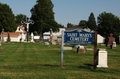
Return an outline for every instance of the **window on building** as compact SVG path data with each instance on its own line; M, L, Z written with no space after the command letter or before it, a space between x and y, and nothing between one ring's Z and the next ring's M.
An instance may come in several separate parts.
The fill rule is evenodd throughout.
M20 32L20 27L19 30Z

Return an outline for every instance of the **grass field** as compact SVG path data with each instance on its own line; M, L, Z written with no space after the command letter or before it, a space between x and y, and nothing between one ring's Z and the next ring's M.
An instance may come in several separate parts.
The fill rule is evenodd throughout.
M52 45L48 46L43 44L45 43L12 43L6 44L5 42L0 48L0 79L120 79L120 44L119 46L118 44L116 49L110 49L110 47L107 47L98 45L98 48L104 48L107 50L108 54L108 68L97 68L95 71L93 68L94 51L87 51L86 49L86 53L76 53L77 49L75 48L72 49L74 50L65 50L64 53L63 68L60 67L61 57L61 49L60 51L61 46L57 45ZM93 47L94 49L94 46L90 45L84 47Z

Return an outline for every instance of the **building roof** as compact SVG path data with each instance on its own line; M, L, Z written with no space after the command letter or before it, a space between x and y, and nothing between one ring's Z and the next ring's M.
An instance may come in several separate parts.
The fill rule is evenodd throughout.
M67 28L64 30L68 31L77 30L75 29L80 30L83 28L78 27L80 28Z
M25 27L28 25L26 24L17 24L17 28L18 26L22 26L23 25Z
M9 32L10 36L19 36L21 34L18 32ZM8 32L4 32L4 36L8 36ZM2 36L2 33L0 33L0 36Z
M24 30L27 25L26 24L17 24L17 27L20 27L24 31L23 33L26 33L26 31ZM16 31L17 32L17 31ZM21 33L22 33L22 32Z

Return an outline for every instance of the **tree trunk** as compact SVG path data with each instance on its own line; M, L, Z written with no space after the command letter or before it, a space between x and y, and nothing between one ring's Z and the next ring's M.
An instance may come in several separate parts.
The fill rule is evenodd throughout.
M43 42L43 33L44 32L40 31L40 37L39 41L42 42Z

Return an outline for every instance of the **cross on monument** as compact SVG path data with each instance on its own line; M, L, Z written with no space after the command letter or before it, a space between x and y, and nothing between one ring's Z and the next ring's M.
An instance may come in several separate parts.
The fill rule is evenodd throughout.
M111 32L110 36L112 37L113 34Z
M29 24L34 24L34 22L33 21L29 21L29 18L27 16L27 21L25 22L26 21L21 21L22 24L27 24L27 43L28 41L29 29Z

